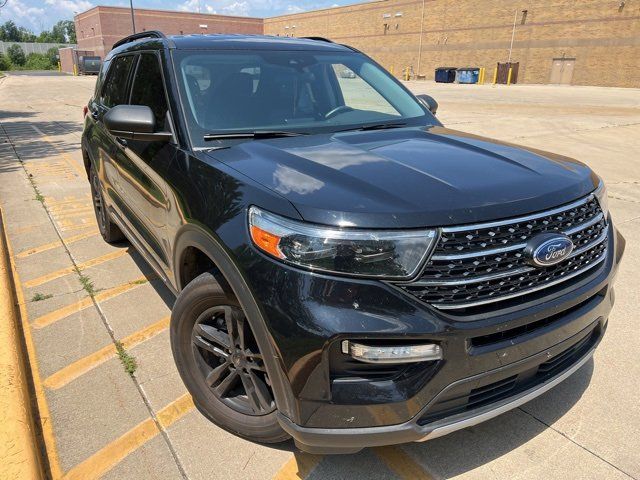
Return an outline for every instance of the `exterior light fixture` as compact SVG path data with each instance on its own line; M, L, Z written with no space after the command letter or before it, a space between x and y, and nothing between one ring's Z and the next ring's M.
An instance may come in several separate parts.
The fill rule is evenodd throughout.
M341 346L342 353L347 354L357 360L367 363L384 363L388 364L409 363L440 360L443 358L441 346L431 343L411 345L402 345L374 346L343 340Z

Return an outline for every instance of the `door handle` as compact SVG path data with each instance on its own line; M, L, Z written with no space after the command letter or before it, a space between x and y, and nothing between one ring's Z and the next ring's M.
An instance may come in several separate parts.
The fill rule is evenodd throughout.
M124 148L126 148L128 145L127 140L123 138L119 137L116 137L116 141Z

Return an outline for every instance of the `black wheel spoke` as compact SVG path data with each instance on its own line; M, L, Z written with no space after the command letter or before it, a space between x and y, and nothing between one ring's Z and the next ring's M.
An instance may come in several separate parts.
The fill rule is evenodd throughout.
M231 349L232 345L229 336L215 327L204 324L197 324L194 328L194 335L198 336L209 342L209 343L214 342L220 346L226 349Z
M261 413L267 411L271 408L271 396L266 385L259 379L257 375L251 372L243 372L241 375L242 382L250 405L255 413Z
M221 397L225 396L233 387L238 377L238 371L234 369L230 371L229 375L215 388L215 392Z
M229 363L225 362L212 370L207 376L205 381L209 387L213 387L217 383L218 383L226 371L227 372L229 369Z
M203 337L197 336L194 335L193 340L194 345L207 351L218 357L222 358L226 360L229 357L228 353L204 339Z

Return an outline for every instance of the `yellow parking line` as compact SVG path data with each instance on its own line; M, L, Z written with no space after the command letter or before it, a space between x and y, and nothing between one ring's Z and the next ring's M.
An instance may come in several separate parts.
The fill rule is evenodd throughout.
M63 475L58 456L55 437L53 430L52 420L41 379L35 346L31 334L23 291L21 285L20 278L15 265L12 247L6 234L4 240L9 253L11 268L14 281L22 328L30 366L30 370L33 387L35 391L38 415L40 421L42 440L45 447L49 470L52 478L57 479Z
M81 168L79 164L72 157L66 153L61 151L52 139L46 134L37 127L33 125L31 127L39 134L40 134L45 141L50 144L62 158L75 170L79 173L81 178L84 177L86 178L86 172L83 167Z
M117 355L115 345L111 344L95 352L74 362L53 374L44 380L45 387L55 390L61 388L82 375ZM141 343L154 337L168 328L170 317L166 317L154 323L131 335L124 338L121 342L125 348L131 348Z
M50 273L25 282L24 284L25 288L30 288L41 285L76 271L76 266L70 266ZM77 265L77 269L81 270L102 264L103 263L116 259L123 256L128 253L128 249L120 249L105 255L88 260Z
M74 467L64 475L63 480L92 480L100 477L113 468L130 454L158 435L160 431L153 419L149 418L136 426L120 437L103 448L80 464ZM165 407L157 413L157 419L164 430L195 408L190 395L186 394Z
M405 452L399 447L390 446L388 447L378 447L373 449L376 455L402 480L433 480L433 477L427 472Z
M273 478L273 480L291 480L306 479L321 461L323 457L322 455L314 455L303 452L296 452L292 458L279 470Z
M62 246L63 244L60 240L56 240L56 241L41 245L40 246L25 250L17 254L16 253L16 258L25 258L29 256L51 250ZM73 243L96 235L100 232L95 231L93 232L89 232L69 237L63 239L65 244Z
M32 324L33 327L38 329L43 328L91 306L93 302L91 297L86 297L81 300L41 316L35 319ZM138 283L148 278L143 276L130 282L97 293L94 297L97 302L105 301L136 288L145 283Z

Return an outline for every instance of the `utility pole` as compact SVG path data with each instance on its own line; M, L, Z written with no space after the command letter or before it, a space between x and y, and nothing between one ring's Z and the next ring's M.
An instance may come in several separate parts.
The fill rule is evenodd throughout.
M518 9L515 10L513 25L511 40L509 51L508 60L509 65L511 63L512 51L514 42L516 27Z
M134 34L136 33L135 20L134 15L133 0L130 0L130 8L132 25L132 29Z

